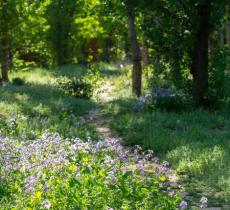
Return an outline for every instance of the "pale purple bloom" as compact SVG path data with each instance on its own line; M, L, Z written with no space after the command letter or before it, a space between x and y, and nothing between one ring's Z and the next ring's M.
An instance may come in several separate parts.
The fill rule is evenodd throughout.
M152 157L152 162L156 163L160 160L159 159L158 157L154 157L153 159Z
M165 161L161 164L165 167L169 167L169 162Z
M27 121L27 117L23 116L22 117L21 119L24 121Z
M116 183L116 179L117 180L115 176L112 176L110 180L111 185L112 184Z
M208 199L207 198L203 196L200 201L200 208L206 208L207 207Z
M51 203L49 201L45 200L43 201L42 202L42 207L45 209L50 209L51 205Z
M181 201L179 206L181 210L187 209L188 207L188 205L186 201L184 200Z

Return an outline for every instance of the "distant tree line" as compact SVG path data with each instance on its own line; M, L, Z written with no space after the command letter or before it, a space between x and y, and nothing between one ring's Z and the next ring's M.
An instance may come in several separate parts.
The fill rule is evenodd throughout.
M1 0L0 5L0 12L1 16L0 23L0 42L2 81L8 81L8 73L9 69L19 70L27 65L46 67L53 65L62 65L70 63L83 63L103 61L110 62L118 60L131 60L133 64L133 71L132 78L134 95L141 96L142 70L150 65L154 70L154 74L163 74L178 87L192 87L189 90L192 94L198 106L207 104L210 98L221 95L226 87L226 80L230 73L229 65L230 50L230 2L226 0L215 1L211 0L139 0L135 1L129 0L41 0L34 1L27 0Z

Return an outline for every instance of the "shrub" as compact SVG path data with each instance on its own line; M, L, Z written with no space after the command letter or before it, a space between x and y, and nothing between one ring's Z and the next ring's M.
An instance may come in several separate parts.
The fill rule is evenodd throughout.
M77 78L79 77L75 77L71 79L70 79L66 77L60 77L62 78L58 78L57 83L58 81L58 87L64 91L65 93L66 94L71 95L78 98L88 99L92 97L93 95L93 87L91 83L86 79L82 78L84 77Z
M102 80L99 69L98 69L96 65L90 65L86 72L86 74L82 76L76 76L72 78L65 77L61 77L57 79L57 86L65 92L65 94L71 95L78 98L87 99L91 98L94 94L95 90L99 87L102 81Z
M165 111L175 111L177 112L186 110L191 108L192 106L192 97L183 93L182 91L176 90L175 89L163 86L158 86L153 89L151 93L146 94L136 101L134 105L134 109L141 111L142 110L152 110L159 109Z
M17 77L15 78L13 78L12 81L13 85L20 86L24 85L25 84L25 80L21 78Z

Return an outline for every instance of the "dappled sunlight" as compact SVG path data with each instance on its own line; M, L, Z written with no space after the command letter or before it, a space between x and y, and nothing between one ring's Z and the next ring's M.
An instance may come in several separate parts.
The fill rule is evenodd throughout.
M229 137L230 125L230 119L220 112L213 113L206 111L200 110L187 113L161 112L157 111L151 112L136 112L129 108L133 102L125 100L119 101L115 101L107 105L105 110L114 117L110 124L112 129L122 136L125 144L130 145L140 144L146 148L151 148L163 159L165 159L171 163L173 168L177 171L179 177L179 181L183 186L185 191L197 196L197 198L200 192L207 194L213 206L218 205L218 200L228 204L230 181L229 183L230 171L229 161L230 147L230 141Z
M144 0L35 0L1 0L0 5L0 65L1 69L0 82L0 210L187 210L205 209L230 210L230 38L230 7L229 0L214 1L208 0Z

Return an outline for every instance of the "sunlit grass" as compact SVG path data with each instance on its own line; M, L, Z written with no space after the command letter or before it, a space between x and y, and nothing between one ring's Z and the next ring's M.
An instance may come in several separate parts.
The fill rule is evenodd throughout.
M72 75L82 74L83 71L79 65L70 65L68 66L50 70L42 69L31 69L30 71L20 72L10 72L10 80L18 77L24 80L25 84L20 86L10 83L0 89L0 115L3 120L10 120L12 116L18 114L26 116L29 120L28 124L29 128L27 128L36 131L38 136L43 130L50 130L54 132L59 132L65 137L80 135L85 137L89 135L93 132L94 133L93 129L89 126L85 125L79 129L76 125L82 115L86 114L89 110L93 108L95 103L91 100L82 100L66 95L54 85L57 77L67 74L67 75L74 74ZM48 119L49 123L44 126L39 125L44 119ZM73 114L75 119L73 119Z
M152 148L161 159L165 159L170 162L172 166L177 172L180 179L180 183L186 191L195 198L204 195L208 196L210 206L218 206L230 203L230 163L229 159L230 151L230 115L228 110L224 110L213 112L202 110L198 110L190 112L179 113L155 111L153 112L136 112L132 109L134 100L127 92L128 89L118 76L115 82L119 95L123 90L128 96L121 99L120 95L118 100L111 102L106 105L104 110L108 117L112 117L110 126L115 133L123 138L125 144L130 145L134 145L139 144L143 146L147 149ZM123 81L128 79L123 76Z

